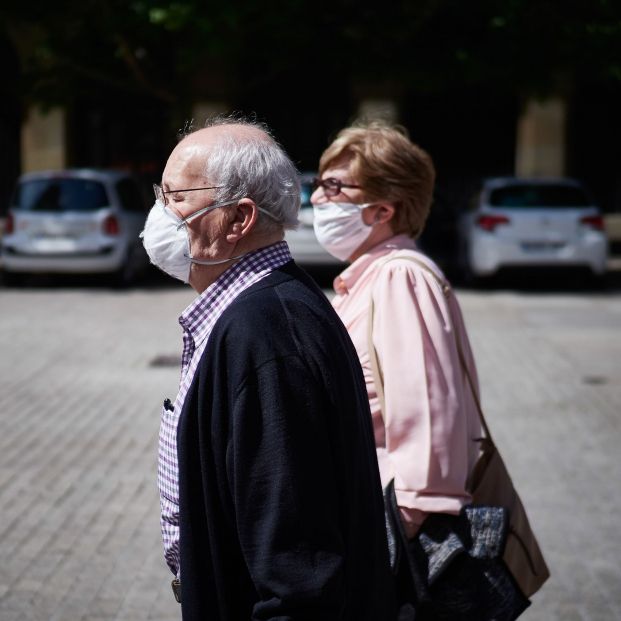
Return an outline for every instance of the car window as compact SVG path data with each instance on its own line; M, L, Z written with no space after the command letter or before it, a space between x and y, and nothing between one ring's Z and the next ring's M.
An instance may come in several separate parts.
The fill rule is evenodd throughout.
M128 211L144 213L146 210L140 191L137 185L133 180L127 178L119 181L116 185L116 190L120 198L123 209Z
M101 183L93 180L73 179L36 179L22 182L17 186L12 203L16 208L32 211L59 212L71 211L86 212L93 211L110 205L105 186Z
M589 198L581 187L558 184L520 184L495 189L490 192L490 205L496 207L521 208L538 208L543 207L550 208L583 207L591 205Z
M471 211L477 209L480 203L482 192L482 190L479 190L473 195L468 203L467 209Z
M312 208L312 203L310 202L310 198L313 192L313 188L312 183L308 182L302 182L301 185L301 208Z

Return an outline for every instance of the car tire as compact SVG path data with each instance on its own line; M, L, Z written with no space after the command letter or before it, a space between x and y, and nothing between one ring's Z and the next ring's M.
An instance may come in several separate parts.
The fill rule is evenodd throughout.
M2 273L2 281L5 286L10 287L18 287L24 284L26 276L24 273L10 272L3 270Z
M136 267L136 250L133 246L128 249L122 265L119 269L112 273L110 280L112 286L116 288L125 288L136 282L138 275L138 271Z
M457 260L459 277L460 283L467 287L474 287L478 284L479 279L473 271L470 264L468 248L468 243L462 239L459 244L459 248L457 254L458 258Z
M608 286L608 280L606 274L600 274L590 271L585 278L585 289L595 292L606 290Z

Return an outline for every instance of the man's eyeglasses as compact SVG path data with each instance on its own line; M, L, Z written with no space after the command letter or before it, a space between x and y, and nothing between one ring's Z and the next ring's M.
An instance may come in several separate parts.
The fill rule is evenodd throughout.
M313 190L315 190L319 187L323 187L322 188L326 197L331 198L340 194L343 188L361 188L361 185L347 184L342 182L341 180L333 178L322 179L318 177L314 177L312 182Z
M167 194L172 194L179 193L196 191L201 190L218 189L223 186L217 186L194 188L184 189L168 191L164 191L160 184L153 184L153 189L157 200L161 201L164 205L168 204Z

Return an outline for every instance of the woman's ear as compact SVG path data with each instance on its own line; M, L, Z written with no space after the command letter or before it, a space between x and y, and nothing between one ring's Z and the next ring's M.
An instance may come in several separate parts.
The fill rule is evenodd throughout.
M382 203L377 205L374 217L374 223L385 223L390 221L394 217L395 209L394 205L387 203Z

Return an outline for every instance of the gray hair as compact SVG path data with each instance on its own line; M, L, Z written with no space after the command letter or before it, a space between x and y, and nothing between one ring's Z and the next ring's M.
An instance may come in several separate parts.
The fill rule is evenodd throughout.
M265 231L297 228L301 192L299 174L294 165L282 148L273 138L267 128L261 124L236 117L219 117L206 122L205 127L232 125L243 125L260 130L263 135L256 135L252 132L241 137L235 132L221 134L216 145L209 154L206 173L211 182L220 187L216 193L215 202L221 202L249 197L270 216L258 218L257 229Z

